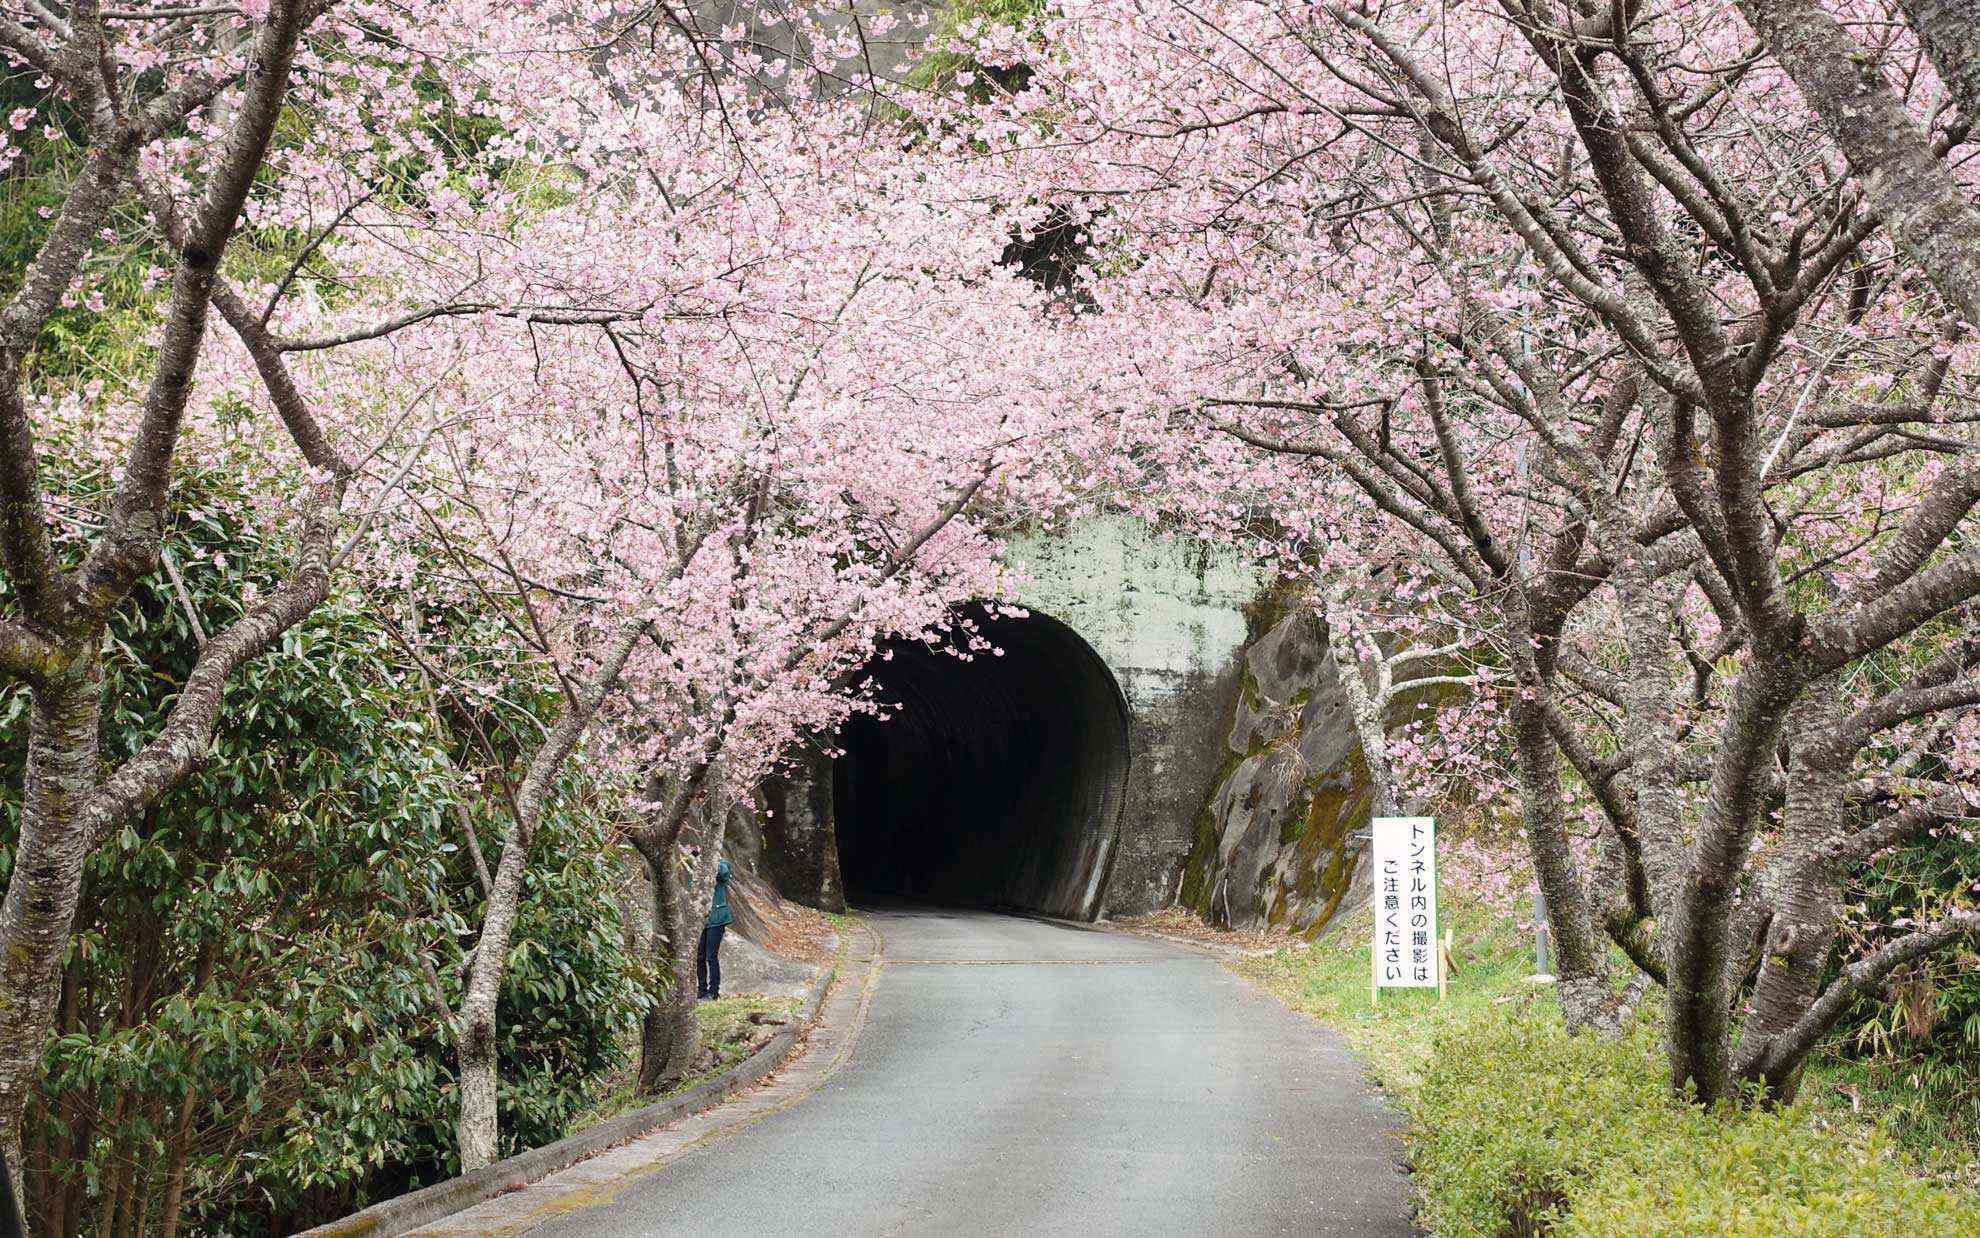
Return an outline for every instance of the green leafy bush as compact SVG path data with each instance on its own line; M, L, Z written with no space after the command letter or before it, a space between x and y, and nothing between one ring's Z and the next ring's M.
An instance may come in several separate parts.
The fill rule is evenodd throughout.
M1657 1139L1676 1116L1664 1100L1664 1083L1650 1064L1651 1046L1636 1039L1612 1041L1567 1035L1543 1012L1483 1014L1455 1025L1439 1036L1414 1100L1412 1157L1421 1196L1422 1219L1437 1233L1542 1233L1573 1187L1592 1176L1617 1147Z
M1434 1233L1579 1235L1720 1234L1950 1235L1980 1232L1980 1202L1934 1189L1912 1175L1880 1136L1857 1143L1815 1125L1806 1109L1705 1111L1668 1100L1663 1060L1654 1031L1644 1026L1617 1040L1567 1034L1550 1011L1498 1008L1455 1025L1438 1038L1421 1087L1412 1095L1412 1157L1421 1199L1421 1219Z
M288 1233L457 1171L453 1055L419 959L425 956L452 1003L481 901L464 848L469 824L492 853L501 815L471 791L477 771L429 709L396 641L363 595L342 591L235 678L207 761L90 857L40 1093L30 1105L23 1148L29 1205L41 1232ZM558 1138L619 1065L643 1004L641 975L622 947L608 817L575 774L542 823L500 1004L501 1118L506 1152ZM200 637L236 620L248 591L270 589L291 551L281 536L258 531L238 464L219 443L181 465L166 542L186 588L183 596L163 573L145 582L106 633L104 755L121 760L155 733L196 659ZM26 691L0 686L0 879L11 868L26 731ZM82 498L107 482L89 455L75 450L44 462L60 492ZM0 615L13 603L0 581Z
M1969 1235L1980 1231L1980 1207L1933 1188L1901 1167L1881 1135L1856 1146L1833 1131L1815 1128L1804 1109L1736 1111L1715 1115L1696 1109L1682 1112L1663 1138L1624 1150L1572 1198L1572 1207L1556 1231L1562 1235L1771 1234L1850 1236L1881 1235Z

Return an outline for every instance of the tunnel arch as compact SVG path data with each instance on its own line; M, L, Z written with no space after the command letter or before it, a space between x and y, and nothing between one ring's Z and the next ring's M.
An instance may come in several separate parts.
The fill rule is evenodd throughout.
M842 728L833 771L834 822L842 884L853 902L891 896L1011 907L1086 920L1098 916L1118 838L1131 752L1129 707L1111 668L1077 632L1056 618L1033 610L1015 617L981 603L964 608L958 616L998 650L958 658L959 638L936 646L912 640L890 642L860 673L888 718L857 715Z

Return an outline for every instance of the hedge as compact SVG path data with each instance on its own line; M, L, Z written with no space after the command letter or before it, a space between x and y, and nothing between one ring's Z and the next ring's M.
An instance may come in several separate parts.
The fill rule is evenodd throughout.
M1550 1010L1499 1008L1440 1033L1421 1086L1411 1099L1411 1155L1423 1224L1437 1234L1604 1236L1685 1234L1906 1235L1910 1238L1980 1234L1980 1202L1936 1189L1912 1175L1881 1137L1853 1138L1817 1127L1802 1106L1763 1111L1725 1107L1713 1113L1669 1099L1663 1057L1654 1030L1642 1027L1620 1039L1568 1035Z

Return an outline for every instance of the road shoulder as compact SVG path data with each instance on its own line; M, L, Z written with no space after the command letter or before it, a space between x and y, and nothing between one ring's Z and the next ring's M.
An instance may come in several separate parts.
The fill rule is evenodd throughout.
M847 1062L865 1018L882 964L882 941L870 927L854 920L848 923L848 953L826 992L815 1017L784 1064L755 1084L708 1108L546 1176L536 1182L410 1232L423 1238L521 1234L555 1218L610 1204L641 1180L696 1148L795 1105L822 1087Z

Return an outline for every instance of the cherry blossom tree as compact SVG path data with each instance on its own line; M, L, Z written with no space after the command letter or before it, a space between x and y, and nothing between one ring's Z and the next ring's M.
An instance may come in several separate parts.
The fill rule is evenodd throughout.
M68 193L6 306L0 405L7 440L3 548L10 609L0 628L0 662L32 692L34 712L21 836L0 929L0 1141L13 1145L22 1099L33 1085L82 864L92 847L198 761L222 715L228 676L309 614L343 566L391 605L421 570L509 622L520 660L548 673L565 705L517 775L510 834L487 877L484 919L449 1022L463 1049L463 1156L472 1165L494 1155L493 1065L484 1048L534 826L563 769L603 713L630 769L723 768L743 781L798 729L828 723L845 704L835 674L880 635L933 622L952 601L1001 589L991 541L964 509L991 498L1016 512L1021 447L1069 405L1011 347L1039 321L1031 292L991 269L1003 243L984 211L937 192L857 101L827 107L820 98L884 84L862 49L892 18L850 24L787 13L777 39L748 37L671 8L584 0L553 7L479 0L426 4L268 0L239 6L126 9L31 4L0 19L0 48L44 93L25 139L72 147ZM98 768L96 651L106 618L159 561L175 451L245 410L272 413L264 520L294 525L299 556L292 578L210 639L164 730L131 760ZM93 253L164 254L157 343L136 396L37 377L60 312L109 313ZM90 441L122 463L83 562L57 561L34 453L53 441ZM973 361L994 342L1010 362L991 374ZM446 691L462 688L439 661L425 667ZM209 304L231 332L208 336Z
M597 55L659 18L650 6L574 3L545 15L538 6L485 0L424 4L263 0L242 5L112 9L93 3L12 6L0 19L0 57L33 84L35 105L12 114L0 161L48 160L67 184L0 312L0 430L6 438L0 542L8 605L0 626L0 666L31 694L32 718L20 834L0 923L0 1146L15 1147L22 1102L34 1084L85 857L195 765L222 721L232 673L274 645L329 593L333 570L414 509L403 501L428 448L452 442L486 410L444 406L445 383L396 389L385 366L335 355L425 323L488 318L529 327L602 327L615 313L568 313L498 234L624 155L610 139L644 140L658 119L633 104L611 114L642 119L610 133L579 131L593 116L544 104L565 97L639 99L629 86L669 80L699 88L693 106L720 115L734 101L717 85L756 51L716 52L722 41L686 22L626 67ZM239 621L211 634L163 729L133 756L107 765L98 750L101 638L108 618L149 572L178 570L160 550L176 455L206 434L264 437L263 520L293 529L296 567L278 589L244 599ZM136 316L154 335L136 373L73 379L50 359L92 319L107 337ZM99 511L52 510L37 455L51 447L101 454L116 480ZM638 638L624 625L574 680L570 726L550 737L534 783L547 783ZM57 555L51 520L80 521L90 532L80 561ZM134 262L158 289L133 300L109 284ZM405 242L368 266L342 237ZM501 268L504 281L424 264L453 258ZM389 269L402 302L372 286L354 301L352 286ZM632 314L664 313L665 277ZM218 309L230 333L208 332L208 305ZM364 319L330 312L332 303L363 305ZM836 44L785 64L844 53Z
M1192 442L1217 429L1269 454L1318 460L1472 598L1512 672L1507 704L1524 826L1561 954L1561 1001L1571 1024L1612 1026L1617 1012L1604 935L1665 984L1674 1086L1713 1101L1747 1080L1788 1095L1803 1057L1843 1008L1905 962L1975 929L1977 913L1957 905L1814 988L1835 936L1833 909L1796 880L1833 892L1869 850L1946 819L1971 792L1937 717L1972 703L1966 623L1980 575L1968 538L1980 479L1970 438L1972 362L1939 244L1886 245L1874 190L1863 191L1732 6L1570 7L1509 3L1328 7L1070 4L1033 27L985 31L966 50L983 63L1026 66L1020 89L978 106L977 141L1009 166L1033 220L1068 219L1090 233L1092 304L1161 338L1142 350L1151 420ZM1934 125L1929 70L1905 78L1915 125ZM1918 756L1875 738L1927 718ZM1583 820L1600 834L1592 868L1571 843ZM1843 759L1871 761L1870 777L1820 779ZM1735 1050L1734 1018L1750 990L1758 1015ZM1854 710L1843 724L1817 706L1841 698ZM1956 125L1934 141L1951 152L1965 139Z
M1882 223L1968 323L1980 322L1980 210L1957 165L1948 158L1980 119L1980 12L1960 0L1903 0L1901 27L1885 6L1840 5L1840 17L1815 0L1752 0L1740 9L1839 146ZM1922 50L1945 91L1935 110L1954 114L1956 123L1934 131L1939 115L1923 115L1892 78L1902 81L1916 66L1916 51ZM1868 48L1843 22L1860 14L1909 33L1914 41L1880 40Z
M1385 582L1371 574L1346 570L1329 574L1323 606L1328 636L1328 656L1342 690L1372 785L1371 814L1390 817L1411 811L1424 798L1421 773L1414 788L1407 784L1405 757L1436 759L1423 750L1415 735L1426 726L1421 718L1396 718L1406 695L1422 710L1441 697L1461 694L1471 708L1490 682L1490 669L1467 665L1467 656L1477 656L1464 625L1446 621L1427 601L1411 607L1407 580L1397 580L1381 595ZM1396 616L1397 600L1408 608Z
M802 734L829 730L856 705L846 681L882 639L940 625L961 602L1010 592L998 552L1008 531L1068 503L1068 463L1111 447L1082 414L1098 382L1074 322L1001 263L1006 224L941 167L942 154L875 126L861 99L788 99L757 109L749 75L668 75L702 48L689 37L573 64L474 48L474 106L499 121L499 177L460 191L460 174L409 202L372 200L353 182L332 190L349 202L343 240L323 251L339 282L364 294L294 307L280 330L298 351L344 350L318 380L337 389L348 432L395 460L364 491L377 539L369 585L385 604L440 582L508 622L507 645L558 685L557 720L520 769L477 932L457 983L435 968L429 982L460 1059L462 1164L475 1168L498 1154L493 1044L496 1003L535 824L567 765L582 749L643 790L627 836L648 866L666 982L644 1036L646 1086L680 1069L695 1051L687 942L698 927L726 813ZM438 648L420 652L447 691L493 697L512 690L496 665L450 668ZM676 856L689 821L700 819L703 863L683 878ZM412 391L433 411L414 417L379 395ZM519 21L500 38L527 47Z

